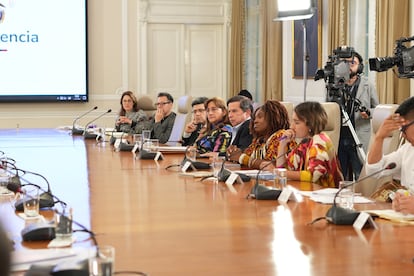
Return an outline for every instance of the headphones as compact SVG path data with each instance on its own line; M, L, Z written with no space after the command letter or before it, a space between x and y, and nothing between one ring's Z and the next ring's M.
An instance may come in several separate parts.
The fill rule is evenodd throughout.
M358 53L354 51L353 53L353 57L356 57L359 61L358 67L357 70L357 74L359 75L363 73L364 67L363 60L362 56Z

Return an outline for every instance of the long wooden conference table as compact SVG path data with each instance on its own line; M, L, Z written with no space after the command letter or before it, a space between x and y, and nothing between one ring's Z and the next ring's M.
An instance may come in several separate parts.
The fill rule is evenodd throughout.
M98 143L94 140L84 140L82 136L71 136L68 132L51 129L0 130L0 149L9 157L15 159L17 167L41 174L49 181L53 194L74 207L74 219L94 232L99 245L113 245L116 250L115 270L143 271L151 275L412 275L414 271L414 227L377 219L378 229L369 228L359 231L350 226L333 225L322 221L309 225L312 220L325 214L330 206L314 202L305 197L299 202L290 201L284 205L274 201L245 199L255 181L234 185L236 192L231 192L224 183L181 176L177 169L165 169L170 165L180 164L184 154L164 154L165 159L161 161L134 159L132 152L117 152L107 143ZM1 219L15 242L15 251L27 248L46 248L46 242L22 242L19 232L23 226L23 222L11 209L0 203ZM390 208L389 204L357 204L356 209ZM314 185L307 183L288 182L299 189L312 190ZM91 242L81 239L72 246L90 246Z

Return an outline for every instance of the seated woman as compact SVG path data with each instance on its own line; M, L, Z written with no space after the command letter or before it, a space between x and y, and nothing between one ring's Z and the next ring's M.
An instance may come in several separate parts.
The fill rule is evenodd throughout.
M120 102L121 108L118 114L115 125L116 130L120 132L133 133L141 133L143 129L150 129L151 125L149 120L148 120L145 112L139 109L137 103L137 99L132 91L127 91L122 94Z
M340 181L344 179L340 169L337 154L330 138L323 131L328 120L326 112L319 102L303 102L295 107L292 119L291 129L285 131L285 137L287 138L282 141L283 145L292 141L298 141L303 140L289 151L286 157L281 158L286 160L287 174L288 179L312 182L317 183L325 187L338 187Z
M285 106L276 100L268 100L261 106L257 108L253 114L251 121L251 132L253 136L252 144L242 152L240 149L234 146L229 147L227 151L227 158L232 161L238 162L243 165L256 169L267 168L272 168L276 165L283 165L285 160L280 161L278 158L281 144L280 142L284 134L285 129L289 127L289 117ZM275 159L276 164L270 162ZM283 146L287 147L289 145L285 144Z
M215 97L208 99L205 103L205 107L207 114L207 124L204 130L202 129L198 138L196 141L196 145L198 153L204 156L212 156L211 152L225 153L230 143L232 131L232 128L229 122L226 104L222 99Z

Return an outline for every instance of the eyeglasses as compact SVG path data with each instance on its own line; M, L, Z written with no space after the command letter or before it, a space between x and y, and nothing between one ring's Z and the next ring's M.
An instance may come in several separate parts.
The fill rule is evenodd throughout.
M414 124L414 120L409 123L401 127L400 130L402 133L406 135L406 131L410 126Z
M155 106L163 106L167 104L172 103L168 101L169 102L166 102L156 103Z
M211 107L213 108L207 108L206 111L207 113L211 112L215 112L219 110L221 108L215 107Z
M206 109L194 109L192 112L193 114L202 113L206 111Z

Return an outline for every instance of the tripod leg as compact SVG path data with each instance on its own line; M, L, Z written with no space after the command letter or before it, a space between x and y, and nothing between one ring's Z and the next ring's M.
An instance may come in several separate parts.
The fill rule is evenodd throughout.
M359 153L358 156L362 164L364 164L366 159L366 155L363 148L361 143L359 139L351 122L347 112L345 111L343 107L341 107L341 109L343 117L344 122L346 123L353 137L358 153Z

